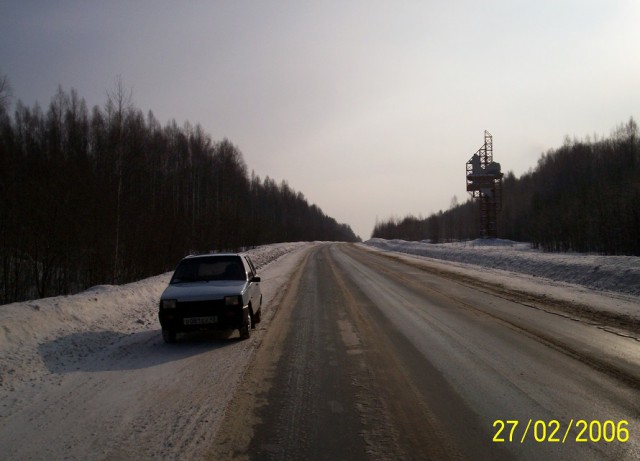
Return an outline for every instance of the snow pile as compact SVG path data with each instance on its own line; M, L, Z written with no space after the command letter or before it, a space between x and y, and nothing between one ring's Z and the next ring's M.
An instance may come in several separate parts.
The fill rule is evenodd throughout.
M131 335L158 326L157 313L157 303L170 278L171 272L121 286L101 285L90 288L76 295L52 297L0 306L0 391L12 391L16 383L28 381L35 382L42 381L49 371L68 369L91 354L108 346L122 336ZM266 245L247 251L258 269L286 254L309 244L307 242Z
M640 296L640 257L626 256L606 256L572 253L549 253L532 249L529 244L498 239L492 240L477 240L469 242L438 244L397 240L371 239L364 244L385 250L404 253L442 260L473 265L486 268L503 270L536 277L540 277L559 282L569 283L600 291L613 292Z
M284 255L308 245L308 242L295 242L291 243L280 243L261 246L247 251L245 253L251 256L252 261L258 270L266 265Z

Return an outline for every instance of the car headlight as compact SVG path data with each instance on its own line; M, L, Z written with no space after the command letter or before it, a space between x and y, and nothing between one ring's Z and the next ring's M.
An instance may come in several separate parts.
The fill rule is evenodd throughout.
M171 309L176 308L177 304L177 300L173 299L166 299L161 301L161 307L165 309Z
M225 305L229 306L233 306L240 305L240 296L236 296L225 296Z

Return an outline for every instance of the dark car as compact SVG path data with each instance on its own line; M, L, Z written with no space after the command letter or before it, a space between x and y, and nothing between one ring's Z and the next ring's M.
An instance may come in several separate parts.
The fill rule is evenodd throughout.
M170 343L175 342L177 333L200 330L239 330L240 337L244 339L250 337L250 331L260 321L262 298L260 287L260 279L253 263L248 255L240 254L207 254L186 257L180 261L167 287L161 296L159 308L159 317L164 341Z

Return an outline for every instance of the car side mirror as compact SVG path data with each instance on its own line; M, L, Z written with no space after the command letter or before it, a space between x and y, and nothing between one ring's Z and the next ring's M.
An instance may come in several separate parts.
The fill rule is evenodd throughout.
M257 276L254 276L251 280L251 282L257 283L261 282L261 277Z

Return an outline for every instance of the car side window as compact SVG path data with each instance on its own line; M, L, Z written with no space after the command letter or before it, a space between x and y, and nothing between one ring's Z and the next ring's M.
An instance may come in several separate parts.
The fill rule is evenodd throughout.
M256 274L255 268L252 263L250 259L246 256L243 256L243 262L246 268L247 268L247 272L249 275L249 279L253 278Z

